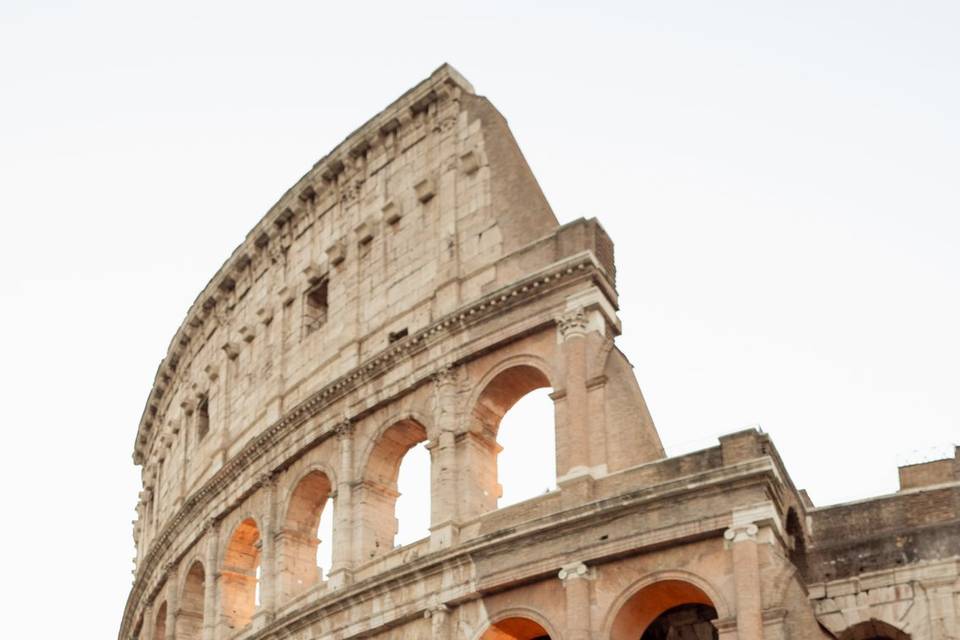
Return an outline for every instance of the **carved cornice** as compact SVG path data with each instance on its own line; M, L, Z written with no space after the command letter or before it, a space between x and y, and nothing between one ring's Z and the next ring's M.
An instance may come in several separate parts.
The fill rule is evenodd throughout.
M324 409L362 385L385 374L398 364L451 335L483 322L490 317L581 278L606 281L606 275L591 253L582 252L552 265L548 268L492 293L442 317L424 329L393 344L308 397L257 436L232 458L209 480L183 503L182 507L153 539L150 547L139 566L124 616L124 630L130 624L131 608L141 597L151 574L177 535L191 522L196 519L215 497L290 434ZM327 433L328 437L336 432L332 426Z

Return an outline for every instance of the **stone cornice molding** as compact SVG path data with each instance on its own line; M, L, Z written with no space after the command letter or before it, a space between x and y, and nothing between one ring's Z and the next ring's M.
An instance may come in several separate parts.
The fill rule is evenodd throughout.
M438 319L427 327L389 346L309 396L250 441L211 478L184 502L182 507L153 539L138 568L137 576L127 602L128 609L141 595L161 556L166 552L174 538L191 522L229 485L289 435L324 409L366 383L385 374L398 364L456 333L481 323L491 316L581 279L591 279L608 295L614 295L608 277L594 255L587 250L557 262L547 268L491 293ZM131 612L124 613L124 630L129 625ZM327 432L327 437L336 433L331 427ZM242 494L252 493L255 489L251 487Z

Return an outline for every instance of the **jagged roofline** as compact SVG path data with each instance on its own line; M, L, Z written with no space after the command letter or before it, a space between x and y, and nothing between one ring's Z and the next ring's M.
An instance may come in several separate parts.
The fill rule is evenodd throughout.
M159 365L141 416L134 445L133 460L135 464L143 464L145 457L144 446L148 444L153 415L159 411L159 403L167 388L166 382L175 377L180 355L190 343L191 335L186 329L193 319L205 315L204 306L211 300L216 300L218 290L225 281L231 279L231 273L246 264L248 253L258 250L257 242L269 232L274 223L282 220L304 191L317 185L329 184L342 166L343 158L364 144L369 138L380 135L382 130L407 110L417 113L438 98L437 91L449 85L474 95L473 86L453 67L445 62L427 78L407 91L379 113L352 132L330 152L322 158L286 191L245 237L195 299L169 345L165 356Z

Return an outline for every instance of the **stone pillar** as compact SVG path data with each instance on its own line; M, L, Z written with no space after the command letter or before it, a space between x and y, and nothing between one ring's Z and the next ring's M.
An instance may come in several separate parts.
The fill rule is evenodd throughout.
M218 534L219 526L217 522L211 521L207 528L207 537L205 553L204 607L202 640L214 640L217 626L217 586L220 573L218 561Z
M496 509L501 488L497 481L497 456L501 449L489 431L482 429L478 432L472 431L456 435L458 477L458 485L464 489L457 494L457 509L461 523Z
M437 438L430 444L432 477L431 516L431 549L439 549L451 546L458 541L458 528L460 520L458 493L456 438L457 421L456 404L456 388L455 375L449 367L443 367L433 376L435 396L435 423L439 432Z
M359 482L354 488L353 499L356 509L356 516L353 523L353 529L355 538L354 557L357 562L364 562L392 550L397 528L397 522L394 509L398 494L396 490L370 481Z
M581 308L557 318L558 335L563 355L565 372L563 384L565 419L563 426L565 433L558 444L558 482L589 473L590 460L587 392L586 383L587 375L586 344L587 316L585 310Z
M354 480L353 424L348 420L343 420L335 429L339 447L339 468L334 506L334 535L332 554L332 564L328 581L331 588L340 588L350 582L355 559L352 541L352 528L354 507L353 490Z
M277 577L276 546L277 529L276 524L276 480L270 475L266 474L259 481L260 490L265 491L267 498L267 506L262 519L260 577L260 606L254 617L259 617L263 619L263 623L272 621L276 605Z
M154 640L175 640L178 603L178 574L176 565L171 563L166 566L166 583L165 588L167 609L166 609L165 632L163 639L158 638Z
M591 605L590 582L593 576L589 568L581 562L575 562L562 567L558 575L564 586L566 597L566 632L564 636L567 640L590 640L592 636L591 631Z
M757 538L758 528L756 524L736 525L727 530L724 535L725 539L731 543L736 595L737 640L763 640L762 599L759 568L759 558Z
M449 631L450 608L443 604L436 604L429 607L424 613L424 617L431 620L431 640L447 640L452 637Z

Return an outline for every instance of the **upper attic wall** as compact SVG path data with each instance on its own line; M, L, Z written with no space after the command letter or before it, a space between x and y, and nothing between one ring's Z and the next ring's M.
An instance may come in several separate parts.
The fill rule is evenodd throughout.
M557 230L557 221L502 116L453 69L445 65L354 132L295 183L249 234L198 296L162 360L141 419L134 450L134 462L177 457L172 452L192 446L184 435L196 417L195 409L202 398L209 399L211 430L221 427L237 435L263 406L242 404L257 388L260 402L294 392L306 375L332 377L387 343L391 332L413 331L437 316L480 295L489 282L489 267L508 254ZM326 282L324 328L310 330L309 288ZM232 385L232 397L212 398L227 371L239 382ZM145 469L145 485L151 490L156 473Z

